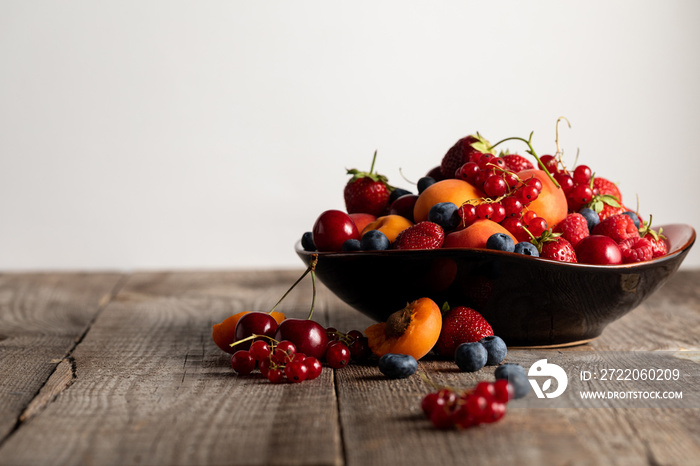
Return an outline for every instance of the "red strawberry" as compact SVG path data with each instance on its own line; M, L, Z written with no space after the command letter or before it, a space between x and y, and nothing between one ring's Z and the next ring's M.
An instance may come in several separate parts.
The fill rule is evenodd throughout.
M571 213L555 227L553 231L557 233L561 233L563 238L570 242L572 246L576 246L580 240L588 236L589 236L588 224L586 219L579 213Z
M601 210L597 212L599 216L600 222L612 216L616 215L621 214L627 210L625 207L620 206L616 206L605 203L602 204Z
M540 257L564 262L577 263L576 253L570 242L562 237L557 237L554 239L543 243L540 253Z
M534 169L534 165L528 160L522 156L515 154L507 154L499 156L504 160L506 164L506 168L512 172L515 173L528 169Z
M344 191L344 196L346 208L348 214L357 213L365 213L377 216L382 215L387 208L392 187L388 185L386 176L373 173L377 152L375 151L371 168L369 172L361 172L356 169L347 170L347 174L353 175L346 185Z
M455 173L461 166L470 161L470 156L474 153L487 153L490 149L490 144L482 137L477 132L477 136L471 135L459 139L447 152L441 161L440 169L444 179L450 179L455 178Z
M644 261L651 260L653 256L653 246L649 240L645 237L644 238L638 237L631 237L619 243L620 249L621 250L623 263L634 263Z
M609 236L619 244L621 242L626 239L641 236L631 217L623 214L617 214L603 220L597 225L593 229L591 233L595 235L600 235Z
M449 311L443 318L443 322L441 332L435 348L439 355L448 358L453 358L457 347L462 343L471 342L476 342L487 336L494 336L493 329L483 316L473 309L463 306L459 306Z
M444 241L445 235L443 228L435 223L427 221L423 221L404 230L397 236L393 246L394 249L437 249L441 247Z

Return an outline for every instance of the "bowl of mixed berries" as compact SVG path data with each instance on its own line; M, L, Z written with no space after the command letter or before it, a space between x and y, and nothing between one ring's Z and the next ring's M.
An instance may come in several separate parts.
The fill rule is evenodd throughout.
M374 172L375 153L370 171L348 170L350 177L344 189L345 209L323 211L296 245L296 252L307 265L317 256L316 273L320 280L345 303L380 322L412 300L424 297L453 306L469 306L482 314L508 346L562 346L582 343L598 337L609 323L630 312L674 275L696 239L694 228L684 224L652 225L653 218L625 206L619 186L582 164L567 168L558 145L554 155L537 155L530 139L513 137L492 144L478 133L457 140L434 168L418 181L416 193L390 185L386 177ZM526 145L527 156L500 151L502 142L515 140Z

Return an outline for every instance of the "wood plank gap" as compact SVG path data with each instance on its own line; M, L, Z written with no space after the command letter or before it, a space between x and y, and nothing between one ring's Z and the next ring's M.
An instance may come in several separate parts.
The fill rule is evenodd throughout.
M337 419L339 440L340 448L341 449L339 458L343 465L348 464L346 446L345 433L345 429L343 425L341 413L341 397L339 391L339 387L338 372L336 369L332 369L334 373L333 378L334 389L336 400L336 415Z
M85 327L84 331L75 339L75 343L69 348L62 359L56 360L57 365L35 394L21 413L17 418L13 427L4 438L0 439L0 448L30 419L41 412L77 379L76 364L72 355L76 348L84 339L98 317L107 306L123 288L128 279L128 275L122 275L111 291L102 298L95 313Z

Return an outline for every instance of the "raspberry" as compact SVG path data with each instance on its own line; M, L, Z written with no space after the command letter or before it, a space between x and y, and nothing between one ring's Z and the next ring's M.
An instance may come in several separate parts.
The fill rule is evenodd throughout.
M629 216L622 214L617 214L607 218L594 227L592 234L597 235L602 235L610 237L618 243L630 238L637 238L640 236L638 230L634 224L634 221Z
M644 238L636 237L631 237L619 243L622 254L623 263L633 263L651 260L653 257L653 246L651 241L645 237Z
M563 238L567 240L575 247L581 239L589 236L588 222L582 214L578 213L571 213L554 228L554 233L561 233Z

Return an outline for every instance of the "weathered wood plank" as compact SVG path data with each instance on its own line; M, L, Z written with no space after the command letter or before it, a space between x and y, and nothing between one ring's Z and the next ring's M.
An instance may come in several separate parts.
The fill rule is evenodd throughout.
M21 414L47 381L59 362L68 355L100 310L101 305L107 302L122 278L120 274L53 273L41 274L0 274L0 445L15 427ZM35 403L34 410L40 406Z
M227 355L219 350L211 340L211 324L253 305L259 309L269 309L298 276L297 271L280 273L214 273L138 274L131 276L124 288L100 314L87 335L73 354L76 376L71 386L43 411L14 434L0 450L0 463L15 464L247 464L341 464L342 455L332 371L326 368L319 379L301 384L271 384L259 376L237 377L230 368ZM299 292L293 292L286 303L291 315L306 316L310 302L309 283L302 283ZM324 318L323 300L319 300L317 316ZM36 449L37 439L41 439L41 449Z

